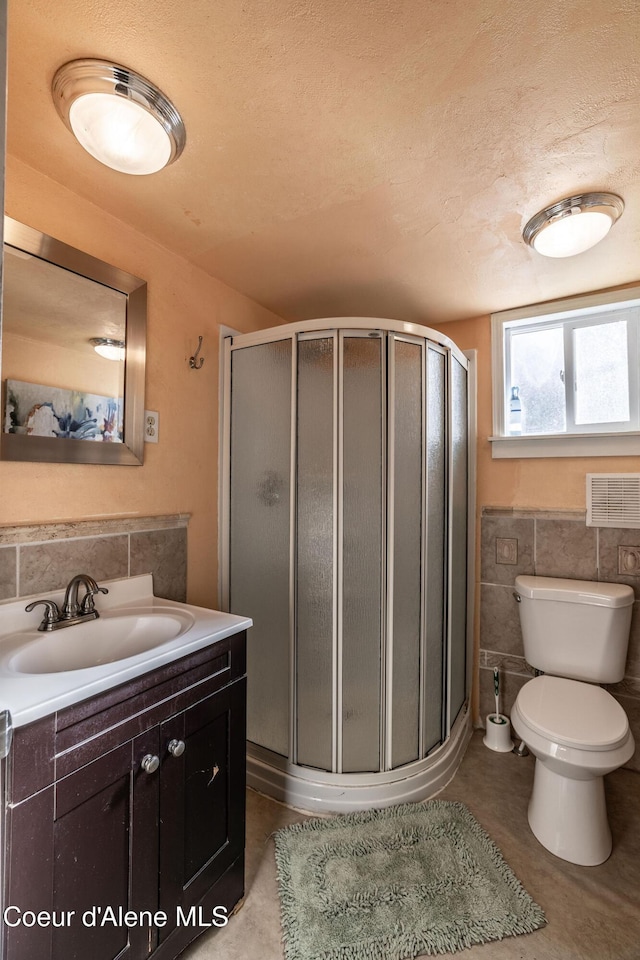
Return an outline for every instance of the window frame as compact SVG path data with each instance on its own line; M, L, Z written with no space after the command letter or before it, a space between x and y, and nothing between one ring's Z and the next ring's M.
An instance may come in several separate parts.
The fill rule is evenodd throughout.
M626 289L585 295L496 313L491 316L493 433L489 439L493 458L640 455L640 334L640 311L627 328L629 383L630 423L620 422L605 425L575 424L573 349L573 332L576 328L593 325L600 315L602 323L613 322L621 318L603 316L614 310L640 308L640 284ZM512 331L541 329L547 327L562 327L565 344L565 409L567 416L567 431L562 433L509 435L508 431L509 375L509 346Z

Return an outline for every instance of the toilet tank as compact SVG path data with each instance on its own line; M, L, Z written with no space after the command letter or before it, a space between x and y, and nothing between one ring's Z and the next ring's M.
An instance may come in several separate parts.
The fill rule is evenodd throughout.
M621 584L530 576L517 576L515 586L523 637L525 658L532 667L557 676L598 683L612 683L620 681L624 675L634 594L631 587Z

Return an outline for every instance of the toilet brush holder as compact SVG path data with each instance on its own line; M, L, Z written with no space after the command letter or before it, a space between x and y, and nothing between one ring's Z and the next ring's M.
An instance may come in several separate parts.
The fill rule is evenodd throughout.
M486 716L486 729L483 742L488 748L497 752L511 752L514 746L511 736L511 727L509 718L501 714L493 713Z

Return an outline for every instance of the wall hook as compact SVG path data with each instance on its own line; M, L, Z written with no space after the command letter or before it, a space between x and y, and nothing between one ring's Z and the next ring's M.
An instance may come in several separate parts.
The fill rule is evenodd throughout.
M189 358L189 365L191 369L199 370L203 365L204 361L204 357L200 358L199 363L197 360L202 344L203 338L202 336L198 336L198 346L196 350L194 355Z

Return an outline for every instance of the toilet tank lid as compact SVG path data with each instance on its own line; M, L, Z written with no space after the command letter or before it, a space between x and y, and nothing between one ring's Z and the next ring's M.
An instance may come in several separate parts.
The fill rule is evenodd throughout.
M558 601L612 607L625 607L634 603L634 590L629 586L624 584L522 575L515 578L516 591L522 596L529 599Z

